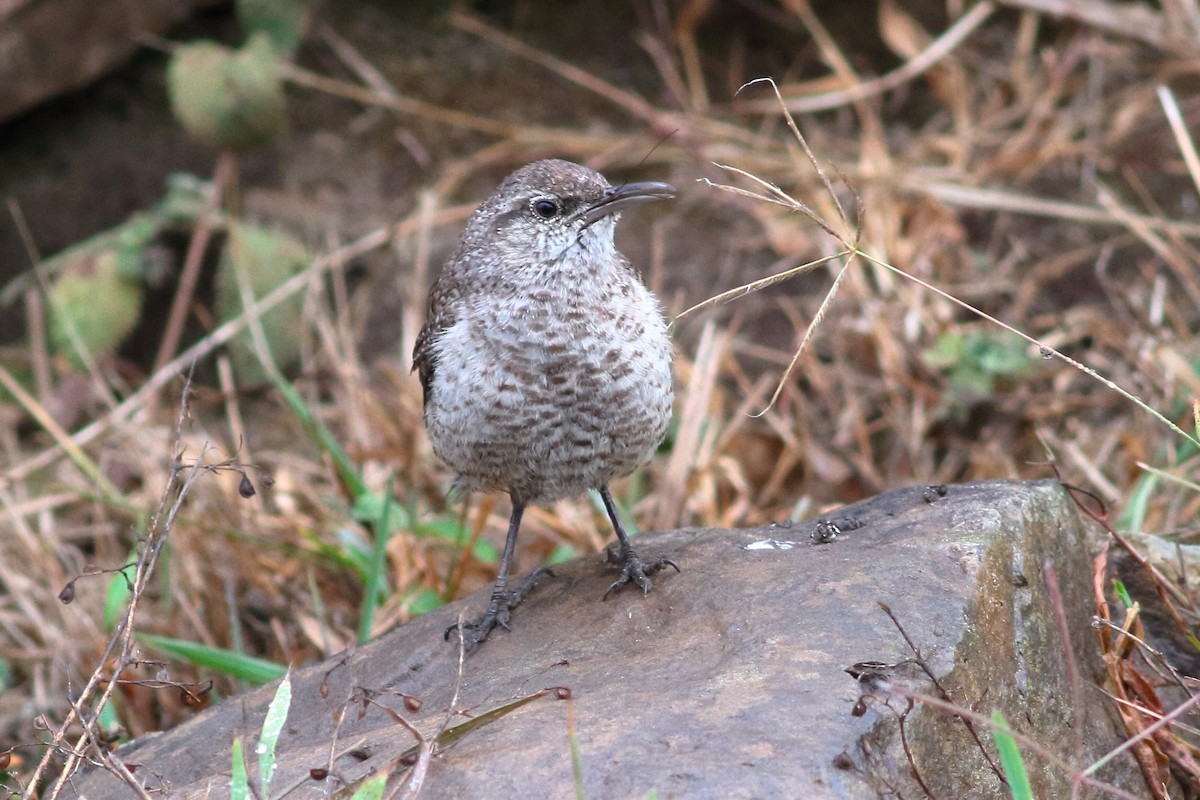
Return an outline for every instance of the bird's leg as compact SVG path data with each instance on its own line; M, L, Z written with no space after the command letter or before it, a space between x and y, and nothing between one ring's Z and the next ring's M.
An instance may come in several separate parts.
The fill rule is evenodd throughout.
M535 570L513 591L507 588L510 565L514 551L525 503L514 500L505 546L499 570L488 605L482 616L461 625L462 634L466 649L470 650L487 638L491 630L498 625L508 630L509 611L521 602L542 575L553 574L548 568L542 567ZM448 640L452 631L460 628L457 622L446 630L444 636Z
M644 594L649 592L652 585L648 576L656 573L669 566L680 572L679 567L670 559L663 557L649 565L644 564L631 545L620 521L615 505L608 488L605 486L600 489L600 494L618 539L618 553L608 550L608 558L611 563L621 565L620 577L610 585L604 596L605 600L615 590L628 583L633 582L642 589Z

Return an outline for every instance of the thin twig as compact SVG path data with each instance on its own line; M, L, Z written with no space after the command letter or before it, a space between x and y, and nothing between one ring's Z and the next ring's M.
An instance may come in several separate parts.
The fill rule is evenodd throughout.
M154 372L162 370L178 347L191 307L204 258L211 236L214 217L218 210L227 186L231 181L236 164L233 153L223 152L219 155L212 183L212 191L206 202L205 207L196 220L192 236L187 250L179 284L170 309L166 326L154 364Z
M915 662L927 676L943 700L948 703L953 703L954 699L941 683L933 671L926 663L920 651L889 606L881 602L876 603L891 620L914 656ZM972 720L960 717L979 750L991 769L1003 786L1007 787L1009 783L1003 772L985 748Z

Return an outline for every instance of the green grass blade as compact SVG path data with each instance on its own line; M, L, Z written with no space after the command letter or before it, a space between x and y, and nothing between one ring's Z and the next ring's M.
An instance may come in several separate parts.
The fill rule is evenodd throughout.
M358 642L364 643L370 640L375 613L382 601L388 566L386 549L393 530L390 521L392 510L395 505L393 495L390 489L385 494L377 519L372 528L374 534L372 550L364 578L363 599L357 634Z
M1008 782L1013 800L1033 800L1034 797L1021 753L1002 713L996 710L992 716L994 727L993 734L995 738L1003 769Z
M352 800L381 800L385 788L386 788L387 774L377 774L364 781L356 790L352 796Z
M1124 509L1118 518L1116 525L1119 529L1124 530L1142 531L1156 490L1161 482L1159 476L1148 472L1139 478L1125 505Z
M259 757L261 788L261 797L270 798L269 788L276 766L276 745L288 714L292 693L290 674L283 677L269 706L265 717L256 750Z
M352 498L357 498L367 493L366 486L352 460L333 435L315 416L299 393L281 376L273 375L272 382L311 439L323 448L332 460L341 478Z
M249 783L245 760L242 736L234 736L232 751L232 760L230 786L230 800L250 800Z
M135 633L137 639L174 658L208 668L219 673L229 675L254 685L260 685L283 677L287 672L287 668L274 662L219 648L215 648L184 640L144 633Z

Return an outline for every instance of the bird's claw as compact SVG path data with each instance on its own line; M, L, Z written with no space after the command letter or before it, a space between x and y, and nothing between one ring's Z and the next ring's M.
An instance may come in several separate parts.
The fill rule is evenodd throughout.
M465 649L469 651L487 639L493 628L500 627L509 630L510 610L519 604L534 587L538 579L544 575L554 576L550 568L542 567L535 570L514 590L494 589L487 608L481 616L468 622L457 622L446 629L443 638L448 641L453 631L460 630Z
M493 612L489 606L489 610L479 617L471 621L453 624L444 631L444 639L449 640L451 633L460 629L465 650L469 651L486 639L493 628L499 626L509 631L508 620L509 616L507 608L501 608Z
M648 576L653 575L668 567L674 568L676 572L680 572L678 565L669 558L661 557L656 561L648 565L644 563L631 547L622 547L618 556L612 549L608 553L608 559L611 563L620 564L621 572L619 576L608 588L602 598L606 601L612 592L629 583L635 583L646 595L653 585Z

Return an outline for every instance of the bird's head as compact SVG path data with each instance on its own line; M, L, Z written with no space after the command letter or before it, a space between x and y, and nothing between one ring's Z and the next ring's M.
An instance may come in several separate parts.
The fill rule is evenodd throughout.
M613 258L615 252L613 239L616 220L622 210L641 203L675 197L675 189L666 183L654 182L630 183L612 186L595 170L564 160L549 159L531 163L509 175L470 219L463 243L470 247L482 247L504 264L543 270L575 255Z

